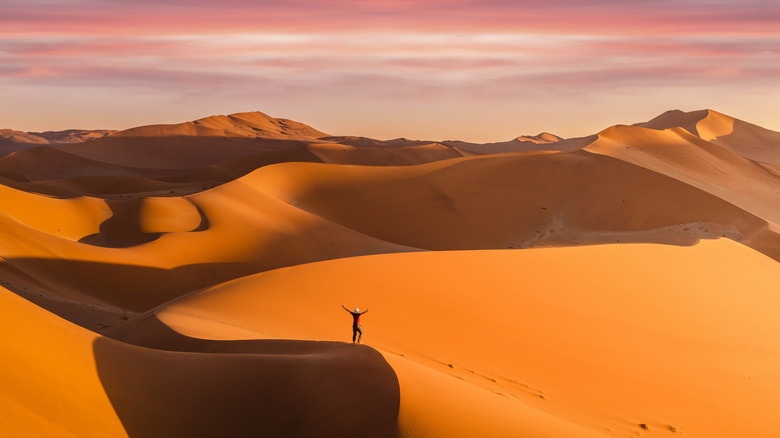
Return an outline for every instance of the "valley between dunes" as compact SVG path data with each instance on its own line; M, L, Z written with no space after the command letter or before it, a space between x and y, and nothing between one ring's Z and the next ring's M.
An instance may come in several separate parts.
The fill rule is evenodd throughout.
M286 436L293 437L773 437L780 427L775 408L780 399L780 134L711 110L670 111L642 124L613 126L589 137L565 139L546 133L483 145L456 141L386 140L330 135L303 124L255 112L210 117L182 124L145 126L123 131L68 131L56 134L0 130L4 156L0 160L0 312L6 328L0 336L0 435L12 437ZM351 344L351 317L340 306L365 309L363 344Z

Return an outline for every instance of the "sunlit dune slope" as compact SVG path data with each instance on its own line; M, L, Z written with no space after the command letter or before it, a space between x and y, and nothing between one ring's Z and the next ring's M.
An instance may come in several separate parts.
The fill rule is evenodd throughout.
M38 302L47 299L84 301L98 305L107 304L129 310L145 310L182 294L254 272L319 260L382 252L406 251L411 249L378 240L311 214L264 193L261 187L238 181L191 197L143 198L124 200L107 200L85 197L59 199L23 192L0 185L0 197L5 205L0 217L0 275L15 279L16 289L22 291L22 286L41 291L24 295Z
M166 137L189 136L222 137L250 137L301 140L313 140L328 135L302 123L286 119L274 118L260 112L247 112L228 115L216 115L203 118L194 121L168 125L152 125L134 128L116 133L112 137Z
M659 130L664 130L677 127L682 128L692 134L721 146L738 155L756 161L780 165L780 133L731 117L713 110L703 110L688 112L673 110L664 113L648 122L636 124L635 126Z
M708 115L708 110L701 110L686 112L679 110L671 110L665 112L654 118L646 122L637 123L632 126L658 130L664 130L676 127L682 128L694 135L699 135L696 125Z
M3 359L0 363L0 411L0 435L8 437L97 437L126 436L100 381L93 353L93 344L98 337L93 333L71 324L53 315L0 287L0 312L4 328L0 337L0 347Z
M673 178L607 156L580 151L569 153L525 153L469 157L409 167L382 168L353 166L336 166L308 163L289 163L266 167L241 179L247 183L264 187L264 191L307 211L379 239L403 245L434 250L526 247L552 245L572 245L612 242L659 242L690 244L702 237L726 236L761 248L775 257L780 257L777 235L769 229L766 221L717 196Z
M780 179L765 166L733 153L722 147L695 136L681 128L672 128L661 131L629 126L616 126L600 133L598 139L583 149L587 151L611 156L674 178L713 194L745 210L776 224L780 223Z
M61 146L63 150L83 157L112 164L159 169L191 169L219 163L265 151L293 148L327 135L300 123L283 119L275 119L259 112L234 114L229 116L213 116L194 121L171 125L151 125L118 132L103 138L79 144Z
M364 342L382 351L397 372L401 389L399 424L404 436L622 436L772 437L780 425L775 409L780 401L780 348L775 341L780 335L780 269L776 261L732 241L721 239L687 247L641 244L517 250L434 252L370 256L322 262L281 269L244 278L175 300L116 330L113 335L142 345L167 341L167 327L187 336L212 339L279 338L286 339L349 340L351 318L339 305L370 309L363 317Z
M697 125L700 131L708 133L708 139L714 143L718 144L736 153L753 160L780 165L780 132L773 131L710 110L710 116ZM723 129L724 125L731 129Z
M263 167L239 179L195 195L104 200L86 197L55 199L0 186L8 206L0 217L1 258L0 271L13 276L17 282L66 299L84 300L140 312L185 293L248 274L313 261L367 254L416 250L511 248L578 245L615 242L662 242L689 246L701 238L725 236L753 247L773 257L780 258L780 239L771 224L737 205L684 182L608 156L578 151L570 153L528 153L468 157L414 166L390 167L346 166L312 163L285 163ZM132 187L138 181L115 178L110 181Z
M385 436L394 437L398 406L398 384L392 370L376 351L344 344L285 341L226 342L191 342L184 351L180 341L177 351L151 350L106 339L71 324L0 288L0 310L5 328L0 338L3 360L1 365L0 435L11 437L88 437L161 436L172 437L255 436ZM353 385L355 378L362 381L362 385Z

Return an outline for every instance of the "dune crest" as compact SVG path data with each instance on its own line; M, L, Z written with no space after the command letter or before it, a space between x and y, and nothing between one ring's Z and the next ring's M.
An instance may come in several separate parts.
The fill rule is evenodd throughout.
M688 112L677 110L669 111L647 122L635 124L634 126L658 130L664 130L677 127L684 129L694 135L723 147L736 154L754 161L763 162L775 165L780 165L780 133L763 128L734 118L711 109Z
M280 138L302 140L313 140L328 135L301 123L285 119L277 119L260 112L247 112L228 115L216 115L203 118L190 122L186 122L177 124L144 126L114 133L113 137L146 137L199 136L255 137L264 138Z
M298 342L259 342L219 343L186 339L178 341L174 350L141 348L102 337L63 321L0 287L0 311L7 330L0 340L4 355L2 386L0 428L5 436L65 437L154 436L163 435L168 437L281 435L299 437L316 435L329 437L394 436L398 405L398 384L390 367L375 350L334 343ZM364 383L358 386L351 383L361 377Z

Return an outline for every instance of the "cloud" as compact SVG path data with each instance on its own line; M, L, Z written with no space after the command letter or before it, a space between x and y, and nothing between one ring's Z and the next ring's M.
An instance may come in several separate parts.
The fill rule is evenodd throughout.
M365 32L388 30L448 32L498 32L611 34L650 35L708 33L727 35L737 32L758 35L779 35L780 8L775 2L758 0L732 1L707 0L603 1L582 0L514 1L473 1L469 0L387 1L326 0L260 1L235 0L218 2L195 0L173 1L5 0L0 21L0 32L25 34L64 33L75 35L166 35L186 33L219 34L238 32L342 32L346 31Z
M4 0L0 17L0 89L33 92L76 101L88 93L96 107L102 95L137 101L142 97L155 106L164 99L172 108L190 109L196 100L201 106L256 101L272 107L340 105L345 108L388 105L425 107L430 114L451 112L452 101L489 108L511 108L518 101L601 101L606 96L635 94L635 103L659 95L675 95L686 89L686 97L704 102L727 93L775 102L780 68L780 8L770 1L671 0L635 1L550 0L545 2L497 0L388 0L367 2L355 0L305 0L279 1L232 0L216 3L210 0Z

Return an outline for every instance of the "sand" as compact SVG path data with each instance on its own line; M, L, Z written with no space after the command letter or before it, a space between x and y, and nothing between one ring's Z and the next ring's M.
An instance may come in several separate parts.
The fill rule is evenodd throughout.
M34 133L13 133L14 138L41 139L0 158L0 311L3 315L0 435L54 437L171 436L630 437L634 436L773 437L780 425L774 411L779 402L780 270L780 168L778 134L711 110L671 111L643 124L612 126L592 136L564 140L548 133L492 144L331 136L304 124L255 112L213 117L172 125L154 125L113 133L76 132L56 138L94 138L64 145ZM351 345L350 317L340 306L363 308L364 345Z
M382 352L397 370L401 389L400 427L408 436L476 436L487 424L498 423L497 437L534 433L543 436L589 436L575 424L595 435L609 430L621 436L640 431L640 423L657 432L671 432L670 426L692 436L765 436L779 426L773 407L780 401L780 383L773 360L780 352L774 341L780 333L777 315L780 272L775 261L730 240L722 239L685 247L649 244L615 245L548 249L439 252L369 256L303 265L250 276L191 295L151 311L147 319L127 328L134 341L155 342L155 327L144 328L151 321L159 321L179 333L196 338L221 339L349 339L349 317L337 304L367 306L365 342ZM449 415L437 409L465 410L464 401L469 401L471 420L453 423ZM433 381L433 389L445 384L442 375L451 376L449 388L432 391L422 382ZM725 413L716 422L711 412ZM472 400L485 398L485 403L472 404Z

